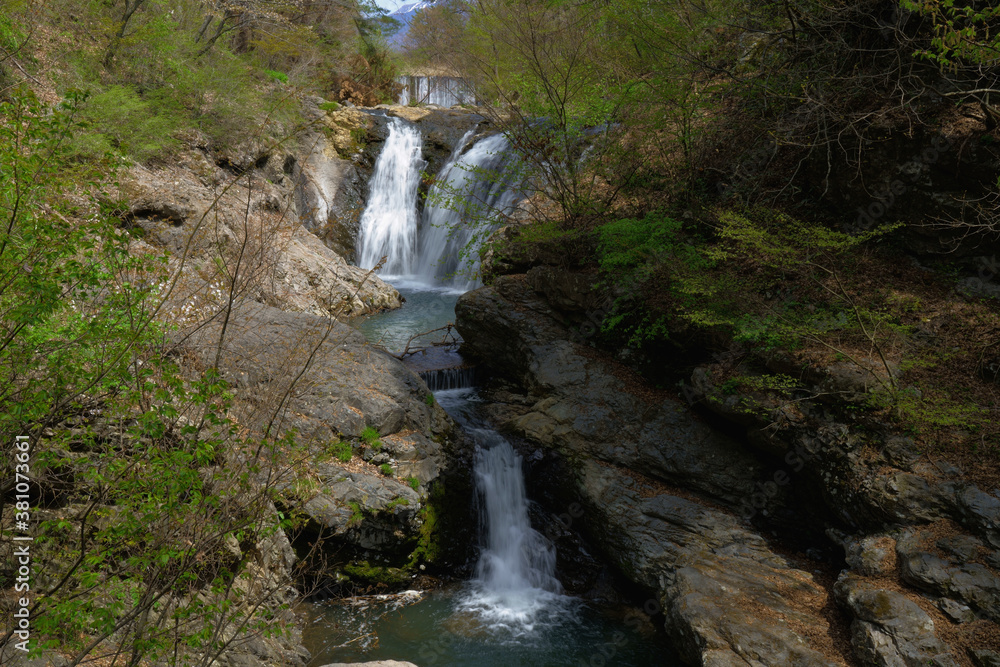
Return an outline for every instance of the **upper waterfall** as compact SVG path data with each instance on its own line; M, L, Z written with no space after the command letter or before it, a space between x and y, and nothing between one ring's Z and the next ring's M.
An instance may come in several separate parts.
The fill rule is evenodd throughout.
M418 213L418 189L425 162L422 156L421 135L417 127L393 116L389 123L389 134L377 160L370 186L371 195L360 221L358 248L359 266L372 268L384 256L388 257L379 274L415 281L423 285L467 291L478 286L479 244L514 208L521 195L518 185L520 165L505 136L499 133L484 138L462 153L473 135L472 130L466 133L439 174L429 192L422 217Z
M416 245L418 221L417 201L421 170L426 164L422 157L422 139L420 131L412 125L394 116L389 123L389 134L378 158L370 185L370 200L361 217L358 244L359 265L363 268L373 268L383 256L388 257L381 274L412 275Z
M479 141L463 155L460 148L438 176L428 195L428 202L423 212L417 271L425 282L445 283L463 292L480 285L478 274L479 263L478 248L487 235L502 221L503 217L511 214L522 194L518 188L519 163L504 134L495 134Z

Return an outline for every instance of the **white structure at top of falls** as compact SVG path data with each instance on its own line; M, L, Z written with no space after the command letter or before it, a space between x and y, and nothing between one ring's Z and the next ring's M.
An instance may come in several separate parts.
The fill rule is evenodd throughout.
M370 199L361 217L358 244L359 265L363 268L373 268L384 255L388 258L382 269L383 274L409 275L413 273L412 263L415 256L418 221L417 202L420 174L426 163L422 158L422 138L419 129L398 118L390 118L389 134L376 163L369 189Z
M476 98L465 79L457 77L443 76L402 76L396 81L404 87L398 101L400 105L419 104L429 104L449 107L461 104L475 104Z

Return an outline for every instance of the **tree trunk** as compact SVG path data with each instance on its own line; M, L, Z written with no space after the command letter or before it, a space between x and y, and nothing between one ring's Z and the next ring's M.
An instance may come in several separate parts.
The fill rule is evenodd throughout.
M111 64L125 34L129 22L136 12L147 0L125 0L125 6L121 21L119 23L118 28L111 40L103 60L103 64L106 68L110 68Z

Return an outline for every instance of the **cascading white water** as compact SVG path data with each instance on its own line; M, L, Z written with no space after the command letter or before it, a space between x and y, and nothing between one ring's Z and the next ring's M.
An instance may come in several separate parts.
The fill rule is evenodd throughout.
M424 210L416 270L425 283L446 284L457 290L466 291L479 286L477 242L490 233L504 216L510 214L521 197L516 182L520 174L519 163L504 134L496 134L481 140L464 154L459 154L468 134L448 164L442 170L428 194L428 202Z
M465 610L474 614L492 630L503 630L518 635L531 632L536 623L552 619L555 612L566 609L567 599L561 595L562 587L554 574L556 562L555 548L549 540L531 527L520 457L503 437L491 430L475 429L473 433L479 446L475 466L476 485L479 496L484 543L477 569L477 578L463 604Z
M382 269L381 274L408 275L412 273L415 255L418 223L417 200L420 172L426 164L422 158L422 139L420 131L414 126L394 116L389 123L389 135L377 160L370 186L370 200L361 217L358 245L359 267L372 268L385 255L388 259Z

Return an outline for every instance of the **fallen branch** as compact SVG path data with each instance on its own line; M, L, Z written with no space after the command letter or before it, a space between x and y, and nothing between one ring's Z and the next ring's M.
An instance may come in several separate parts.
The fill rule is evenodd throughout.
M391 354L396 358L401 359L412 354L424 351L429 347L440 346L457 346L459 342L458 338L452 332L454 328L454 323L449 323L446 326L415 334L408 339L404 348L399 354ZM440 331L446 332L441 341L432 343L428 346L411 349L411 344L417 339Z

